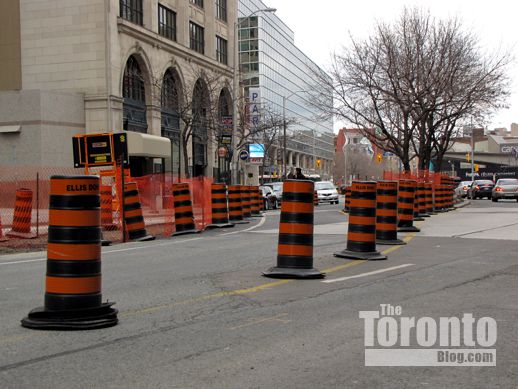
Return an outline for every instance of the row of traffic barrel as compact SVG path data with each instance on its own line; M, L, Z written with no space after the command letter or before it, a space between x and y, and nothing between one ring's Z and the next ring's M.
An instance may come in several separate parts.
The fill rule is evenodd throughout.
M346 249L334 253L334 256L347 259L372 260L385 260L388 256L376 250L376 245L402 245L407 244L397 236L397 232L420 232L418 228L413 225L414 221L453 209L453 184L446 182L433 188L432 183L406 179L397 181L353 181L351 186L346 188L345 208L349 214ZM287 180L284 184L279 230L277 265L264 273L265 276L277 278L321 278L326 275L313 267L313 208L311 198L313 187L312 181Z
M84 176L52 176L50 181L48 243L44 305L31 311L21 322L24 327L36 329L71 330L95 329L112 326L118 323L117 311L111 302L102 302L101 285L101 259L102 231L104 223L114 224L106 216L106 211L101 208L101 194L106 200L112 192L100 187L100 176ZM236 224L249 223L249 218L262 216L263 204L262 191L256 186L235 185L228 187L224 184L213 184L211 188L212 222L207 228L232 227ZM135 241L145 241L155 239L146 232L137 183L129 182L124 185L123 212L128 238ZM201 232L197 228L194 220L190 189L188 183L173 184L172 193L176 230L173 235Z

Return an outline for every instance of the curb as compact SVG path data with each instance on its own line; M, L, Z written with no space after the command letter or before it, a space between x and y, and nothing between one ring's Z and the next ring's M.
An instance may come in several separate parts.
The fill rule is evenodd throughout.
M465 207L471 204L471 200L464 200L463 202L459 204L454 206L455 209L457 209Z

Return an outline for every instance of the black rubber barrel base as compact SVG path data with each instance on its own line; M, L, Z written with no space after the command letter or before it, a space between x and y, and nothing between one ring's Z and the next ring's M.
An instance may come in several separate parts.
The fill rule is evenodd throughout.
M420 229L414 226L401 226L403 227L398 227L398 232L420 232Z
M117 315L118 311L111 306L115 303L104 303L99 307L87 309L59 311L45 311L43 307L37 308L31 311L26 318L21 320L21 325L26 328L46 330L87 330L104 328L114 326L118 323Z
M377 251L369 252L357 252L348 250L344 250L339 252L334 253L334 256L342 258L352 259L367 260L386 260L388 256L381 254L381 253Z
M264 272L263 271L263 276L271 278L292 279L317 279L324 278L325 274L314 268L307 269L297 268L289 268L273 267Z
M110 246L112 243L112 241L103 239L101 241L101 245L104 246Z
M200 233L202 231L194 229L190 229L190 230L179 231L172 233L171 237L178 236L188 234Z
M151 235L145 235L145 236L137 238L132 239L130 238L131 241L139 241L137 242L146 241L151 241L156 239L156 237Z
M230 223L222 223L210 224L205 227L206 229L217 228L226 228L233 227L236 225L233 223L228 222Z

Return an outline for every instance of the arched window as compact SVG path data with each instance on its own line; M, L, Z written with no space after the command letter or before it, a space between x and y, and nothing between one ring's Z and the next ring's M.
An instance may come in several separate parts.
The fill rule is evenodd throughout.
M145 92L144 81L142 73L139 65L134 56L130 56L127 62L126 67L124 72L123 83L123 97L140 102L145 102Z
M179 101L178 91L175 79L173 73L169 70L167 70L164 76L161 91L161 107L164 109L171 110L177 112L178 110L178 99Z
M178 112L179 106L179 86L177 83L177 79L172 71L168 69L163 78L161 90L161 136L170 139L171 143L171 171L175 173L180 173L180 124Z
M132 131L144 133L147 133L147 126L145 95L145 86L143 74L139 65L135 57L131 55L127 61L123 76L122 94L124 99L123 104L123 126L126 131Z

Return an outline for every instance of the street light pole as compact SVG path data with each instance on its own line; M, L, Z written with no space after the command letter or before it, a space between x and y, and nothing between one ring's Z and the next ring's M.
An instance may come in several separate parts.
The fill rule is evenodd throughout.
M286 107L286 98L287 97L283 96L283 140L282 161L282 165L283 163L282 170L282 175L285 180L286 176L286 166L287 162L286 157L287 150L286 141L286 126L287 128L286 119L286 111L285 113Z
M471 125L470 123L471 129L471 176L473 182L475 180L474 173L474 132L472 118L471 119Z
M240 24L238 15L236 12L236 19L234 23L234 57L233 88L233 128L231 144L233 154L232 157L232 183L237 185L238 177L238 172L239 154L236 149L238 144L237 142L238 130L238 115L239 105L238 103L240 94L239 77L240 72L239 67L239 46L238 31ZM253 12L242 20L248 19L260 12L276 12L276 8L263 8L265 9L260 9Z

